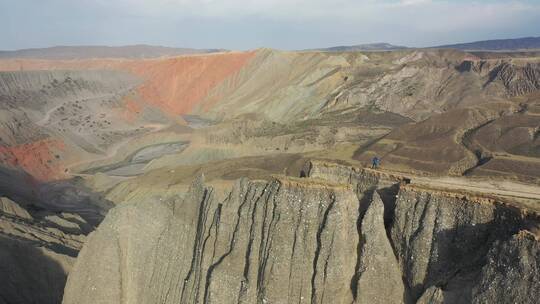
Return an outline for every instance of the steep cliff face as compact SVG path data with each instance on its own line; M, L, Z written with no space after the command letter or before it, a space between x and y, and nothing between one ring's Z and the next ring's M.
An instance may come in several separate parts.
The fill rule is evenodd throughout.
M497 85L502 86L508 96L517 96L533 92L540 89L540 84L538 80L540 76L540 64L537 62L524 62L519 60L491 60L465 61L457 68L461 71L473 72L485 77L485 87Z
M469 302L472 287L481 268L486 262L486 255L492 244L497 240L508 238L519 230L522 224L520 215L511 209L502 207L490 202L480 202L464 197L455 197L442 193L436 193L405 187L400 190L396 203L391 230L391 238L412 299L418 299L426 289L433 286L438 287L445 287L445 296L456 302Z
M355 287L356 291L356 303L405 303L408 298L404 286L400 270L390 242L387 237L383 219L384 209L383 203L379 195L375 193L372 201L362 221L360 229L360 240L358 262L358 269L356 275L358 281Z
M420 188L408 184L410 180L368 169L357 169L352 167L321 161L310 161L303 169L304 175L325 179L335 182L352 184L356 189L361 208L360 215L362 217L362 202L372 199L374 206L380 194L384 201L384 220L387 234L398 262L398 267L405 283L405 301L421 303L490 303L496 301L499 292L505 294L506 302L520 302L521 297L534 292L540 261L537 250L540 243L529 233L515 234L520 230L538 224L538 217L489 199L450 192L437 191ZM388 294L392 288L400 285L390 280L392 276L387 274L388 282L385 291L377 294ZM361 232L360 242L367 238ZM513 275L505 276L508 268ZM379 266L378 271L385 272L385 268ZM362 221L368 219L369 209ZM512 289L514 292L505 293L505 289ZM388 260L384 265L392 265Z
M507 241L524 227L525 217L520 211L487 199L480 199L408 186L405 179L366 169L358 169L324 162L312 161L305 166L302 179L286 177L271 178L267 181L240 179L229 193L220 194L197 179L188 192L168 199L127 202L112 209L98 229L90 235L68 279L63 303L400 303L471 303L483 298L495 297L488 285L517 286L515 294L506 295L511 299L518 299L534 287L533 281L538 271L537 240L528 238L524 241ZM525 263L513 259L515 273L527 273L527 280L505 278L498 265L517 255L527 256Z
M392 222L396 199L401 185L410 182L408 179L374 170L363 168L361 169L329 162L316 160L313 160L306 163L301 174L313 178L326 180L330 182L350 184L355 190L357 197L360 202L360 216L357 222L359 226L362 218L374 196L376 194L376 198L380 198L384 205L384 218L385 228L389 231Z
M489 252L487 258L487 263L483 268L478 285L473 290L473 303L493 303L497 302L502 303L536 303L540 297L540 243L534 235L525 231L523 231L506 241L500 241L495 244Z
M347 187L300 180L281 179L269 182L240 180L226 198L221 199L209 188L197 185L184 197L165 203L143 202L123 205L112 210L100 227L90 237L76 264L75 269L67 284L64 303L281 303L289 302L308 303L350 303L354 296L350 287L355 270L357 243L356 225L358 202L352 190Z

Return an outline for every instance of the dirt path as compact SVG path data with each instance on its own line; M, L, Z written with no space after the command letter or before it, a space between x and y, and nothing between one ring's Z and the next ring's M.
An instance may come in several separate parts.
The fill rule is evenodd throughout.
M373 170L377 172L410 179L410 185L417 186L437 190L476 195L491 198L500 198L507 202L520 207L523 207L540 212L540 185L528 184L522 183L515 181L500 179L457 177L444 177L422 176L401 172L387 170L383 169ZM364 168L363 169L370 171L374 169Z
M134 138L129 138L122 141L118 142L118 144L114 145L108 149L107 154L101 157L89 159L85 159L78 162L72 163L69 164L68 170L81 166L85 164L93 163L99 161L104 161L115 157L120 149L129 143ZM146 128L150 128L154 129L144 135L147 135L152 133L156 133L169 127L170 127L170 124L148 124L143 126Z
M40 126L46 126L46 125L49 121L52 114L53 113L61 107L65 106L71 102L70 101L64 102L63 102L52 108L48 110L45 114L40 120L34 123ZM125 90L117 93L106 94L99 96L83 99L79 102L89 102L93 100L99 100L107 98L113 97L119 94L124 94L124 93L129 90Z
M427 177L413 177L412 182L416 184L422 184L444 188L460 189L489 194L494 194L500 196L533 199L537 199L540 206L540 186L529 185L510 181L506 181L500 180L496 181L492 180L473 180L464 178L444 177L439 178Z

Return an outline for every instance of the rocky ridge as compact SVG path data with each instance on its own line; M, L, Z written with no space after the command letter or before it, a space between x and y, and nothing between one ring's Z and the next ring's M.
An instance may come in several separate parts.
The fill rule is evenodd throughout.
M98 229L90 235L68 279L63 303L395 303L483 303L498 296L489 286L503 286L516 292L505 294L509 302L519 299L531 304L534 299L526 296L538 289L538 240L528 232L523 232L531 222L538 224L538 215L488 199L453 195L417 188L408 179L367 169L359 169L313 160L305 166L299 178L274 176L266 180L238 180L230 191L219 193L203 183L202 177L195 181L189 191L156 201L141 200L124 203L112 209ZM510 280L500 273L500 265L510 262L516 274ZM528 274L524 279L517 278L520 273ZM530 258L519 263L522 256Z
M0 197L0 274L0 303L36 303L55 304L61 301L68 272L72 267L78 252L81 248L85 240L85 235L90 229L89 225L79 215L67 213L44 213L38 210L31 210L22 206L6 197Z

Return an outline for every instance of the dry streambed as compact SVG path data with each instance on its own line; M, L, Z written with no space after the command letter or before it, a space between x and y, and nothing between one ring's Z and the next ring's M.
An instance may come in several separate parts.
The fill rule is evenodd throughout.
M161 143L144 147L134 152L122 161L109 165L89 169L81 173L90 174L94 174L100 172L112 176L133 176L142 174L144 171L144 167L151 161L166 155L178 153L182 152L190 143L186 141L175 141L177 142Z

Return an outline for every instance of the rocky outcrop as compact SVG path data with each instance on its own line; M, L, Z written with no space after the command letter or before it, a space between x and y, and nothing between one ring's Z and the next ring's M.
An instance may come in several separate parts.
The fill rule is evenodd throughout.
M381 197L384 204L384 223L398 262L401 275L405 281L405 301L417 301L421 303L469 303L473 300L472 290L482 268L486 264L488 252L494 243L511 237L524 225L523 216L519 211L491 200L455 193L430 190L407 185L411 180L375 170L363 169L321 161L313 160L304 165L303 174L312 178L319 178L339 183L353 184L360 202L360 217L365 213L363 221L368 220L371 207L366 207L372 200L371 206ZM395 282L385 285L384 292L380 291L375 293L379 297L390 294L390 287L396 287ZM364 224L362 222L360 243L367 242L368 238L364 234ZM391 275L386 274L387 282L392 282ZM370 290L377 290L377 284L372 284ZM379 267L375 267L378 273L386 272ZM388 304L398 301L385 299ZM528 271L533 271L534 267L527 266ZM383 265L391 265L391 261L386 261ZM381 253L368 255L380 257ZM357 289L362 295L362 287ZM503 282L510 283L502 277Z
M415 304L443 304L444 302L444 295L443 290L437 287L433 286L432 287L428 288L418 300Z
M363 168L357 168L350 166L319 160L309 160L303 167L301 175L319 179L327 180L334 183L343 183L357 185L360 187L359 191L363 192L375 186L379 188L391 187L402 182L407 182L404 177L402 177L380 171Z
M503 207L491 202L475 201L464 196L455 196L443 193L405 187L399 191L394 214L394 219L391 229L391 238L412 299L418 299L426 289L432 286L447 286L445 292L449 292L460 302L470 302L470 290L473 285L474 277L486 262L486 255L492 244L497 240L508 238L518 231L521 226L521 219L519 214L511 209Z
M282 303L290 302L307 303L351 303L354 295L350 287L356 266L358 201L350 187L317 182L313 180L278 179L269 182L240 180L226 198L220 199L214 191L199 184L193 186L191 191L182 198L177 198L167 203L151 202L128 203L114 208L99 227L89 238L76 263L75 268L67 283L64 303Z
M477 61L464 61L456 68L461 72L473 72L478 74L486 79L484 87L492 85L501 85L508 96L517 96L526 94L540 90L540 65L535 62L523 63L523 62L507 60L479 60Z
M67 214L45 216L47 219L40 219L40 214L32 214L22 206L3 196L0 200L0 274L0 303L34 303L55 304L61 301L68 273L72 266L85 238L80 229L79 225L83 225L84 220L77 215ZM51 222L50 219L62 220L63 225ZM69 225L70 229L65 228Z
M267 180L238 180L230 192L221 194L197 180L188 192L168 199L125 202L112 209L97 230L91 234L68 279L63 303L373 303L469 303L496 296L489 293L489 284L500 286L516 286L516 294L508 293L508 299L519 299L532 288L537 269L538 258L535 247L539 243L513 242L513 236L525 226L523 212L492 200L421 188L405 179L369 169L360 170L346 166L312 160L302 169L304 178L274 177ZM517 258L513 260L516 273L525 273L527 279L505 278L493 264L517 252L526 258L519 265Z
M503 84L509 96L517 96L522 95L540 90L540 65L536 63L529 63L523 66L515 65L505 62L503 62L491 70L489 74L489 79L486 85L487 85L494 81L498 81Z
M55 304L60 303L64 288L68 271L74 261L73 258L27 241L7 237L2 233L0 233L0 303L32 303Z
M21 218L22 219L31 220L32 218L30 214L23 208L19 206L19 205L8 198L6 197L0 197L0 213Z
M489 253L487 259L487 264L483 267L479 282L473 290L473 303L477 304L484 303L537 303L540 296L540 242L536 239L534 235L526 231L522 231L507 241L501 241L494 244Z
M383 218L384 210L384 205L379 195L375 193L372 201L362 221L360 238L359 267L357 274L358 280L356 283L356 299L358 303L404 303L405 296L404 287L400 270L395 256L385 230Z
M384 224L388 231L392 222L396 199L400 186L409 183L410 179L379 171L365 168L357 168L350 166L319 160L312 160L307 162L302 170L301 175L322 179L335 183L342 183L349 184L354 188L360 203L358 226L375 192L381 198L384 205Z

